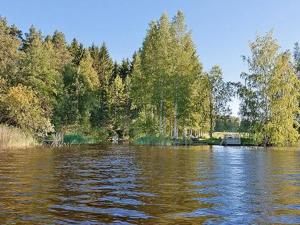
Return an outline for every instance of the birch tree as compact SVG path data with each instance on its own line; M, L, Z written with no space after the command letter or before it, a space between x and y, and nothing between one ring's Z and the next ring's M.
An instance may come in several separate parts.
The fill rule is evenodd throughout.
M273 37L272 31L263 36L257 36L256 40L250 43L251 56L244 59L248 62L249 69L249 73L243 73L241 77L245 79L244 93L249 93L242 96L242 104L246 106L245 102L250 102L248 98L252 98L251 103L241 111L242 116L246 115L252 108L255 111L254 126L253 130L257 141L265 146L272 144L278 145L288 143L294 143L298 137L297 128L298 126L296 118L298 112L299 82L296 75L295 70L291 62L291 57L289 52L279 52L280 46Z

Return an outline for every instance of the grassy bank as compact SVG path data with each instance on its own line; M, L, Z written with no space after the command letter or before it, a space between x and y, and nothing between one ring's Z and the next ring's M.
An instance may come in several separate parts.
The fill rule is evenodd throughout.
M149 136L145 136L132 140L132 143L138 145L166 145L164 146L171 145L220 145L223 138L225 134L238 134L234 132L214 132L212 138L210 138L208 134L204 134L201 138L195 139L188 138L186 139L182 139L182 138L175 141L175 140L169 137ZM244 146L258 146L258 144L252 139L248 137L247 138L245 134L242 133L238 133L241 135L241 145Z
M154 136L144 136L133 140L132 143L136 145L166 145L164 146L172 145L173 143L172 139L168 137Z
M17 128L5 126L6 125L0 125L0 149L17 148L22 148L31 147L37 145L37 141L30 135L25 133L21 130Z
M132 144L139 145L153 145L161 146L180 145L186 145L203 144L207 144L207 143L203 141L201 144L200 141L196 142L189 138L185 139L180 138L176 140L172 138L168 137L160 136L144 136L136 139L132 140Z

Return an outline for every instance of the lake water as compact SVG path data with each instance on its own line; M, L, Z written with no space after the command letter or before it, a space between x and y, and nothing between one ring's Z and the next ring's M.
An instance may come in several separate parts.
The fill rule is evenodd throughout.
M178 147L174 148L150 147L116 146L101 147L97 146L89 146L55 150L40 149L0 151L0 224L156 224L300 224L300 152L288 149L282 150L266 150L241 147Z

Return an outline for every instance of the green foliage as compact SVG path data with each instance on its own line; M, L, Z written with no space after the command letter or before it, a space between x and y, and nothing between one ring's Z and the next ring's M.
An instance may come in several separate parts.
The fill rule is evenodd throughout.
M300 43L296 42L294 48L294 55L293 53L294 61L294 67L296 71L297 76L299 77L300 73L300 49L299 44Z
M61 78L58 72L55 68L55 63L53 49L53 45L48 42L43 43L40 31L39 33L34 27L31 27L29 32L26 36L23 46L25 54L21 61L20 70L18 77L17 83L20 83L25 86L31 87L37 94L40 98L43 108L47 113L50 118L55 104L57 94L60 92L61 84Z
M109 86L113 71L113 62L110 56L107 48L104 42L100 48L100 49L92 46L90 50L93 61L93 66L97 73L99 81L99 87L97 91L97 103L92 110L91 115L91 123L93 127L108 127L110 119L109 108L110 110L109 101Z
M9 124L20 128L24 130L27 130L33 133L41 134L42 135L53 130L52 126L49 119L47 118L46 113L43 109L40 101L36 94L29 88L21 85L19 85L9 89L7 94L4 96L3 103L6 110L5 114L1 116L3 121L4 117Z
M69 144L81 144L88 143L88 138L84 136L77 134L67 134L69 135L64 135L64 143Z
M144 118L137 121L154 121L158 121L158 124L151 123L154 129L158 128L157 133L165 135L168 129L177 140L179 129L183 129L186 126L192 126L192 113L195 108L192 101L193 89L193 84L197 78L201 75L202 66L199 62L193 42L189 31L187 31L182 12L178 12L171 22L164 13L159 20L151 23L142 47L141 51L135 55L132 68L132 87L133 105L141 112L146 110L151 113L138 113L138 115L152 117L149 119Z
M55 31L51 39L54 51L54 58L56 70L61 71L64 67L66 65L70 63L72 59L72 56L70 51L68 50L68 46L66 42L65 37L63 33L58 31Z
M207 75L208 79L209 97L209 108L208 115L210 123L210 136L212 139L212 133L214 129L216 121L217 118L221 118L229 115L230 113L230 109L228 104L231 100L232 94L232 90L230 84L223 81L221 68L218 66L214 66Z
M131 67L129 59L123 59L119 67L118 75L119 73L119 76L123 79L121 80L125 80L128 76L130 76L131 71Z
M20 41L19 35L20 31L19 31L13 26L8 26L7 22L5 18L0 17L0 56L1 54L0 61L0 78L3 84L5 80L6 85L10 86L15 84L16 82L16 75L18 71L19 70L18 65L23 55L21 51L19 51L19 48L21 44L21 39Z
M87 133L84 133L78 130L77 129L76 133L68 133L64 135L64 140L62 141L66 144L91 144L106 143L109 137L109 135L105 129L94 129L94 130Z
M129 113L130 113L127 106L129 97L128 92L126 89L126 85L122 80L121 76L117 76L114 81L111 85L109 93L109 100L111 120L110 122L111 126L111 130L112 130L118 133L121 137L128 136L129 132L128 127L129 129L129 122L130 118L129 117ZM129 81L129 78L126 78L127 81Z
M63 140L65 144L91 144L95 143L95 139L94 141L93 137L90 137L78 134L68 134L64 136L64 140Z
M55 109L53 121L57 129L61 129L67 126L73 125L77 122L79 121L80 116L78 106L78 93L76 83L77 74L77 70L75 66L71 65L67 65L62 72L63 82L63 90L60 95L57 101L57 106Z
M158 135L158 122L157 117L155 117L153 112L151 112L151 107L150 109L146 107L145 106L143 110L139 110L138 114L136 118L132 120L132 124L131 127L132 131L131 136L135 138L139 138L140 137L149 135L151 136Z
M294 143L298 140L299 81L296 75L299 71L300 60L299 45L295 45L293 63L289 52L279 52L279 46L270 33L257 39L250 44L251 57L243 57L249 66L249 73L241 74L246 83L233 84L223 80L221 67L215 66L207 73L203 72L191 34L186 25L183 13L179 11L171 20L165 13L157 20L150 23L146 36L140 49L134 53L132 59L124 59L120 62L113 62L106 45L85 47L75 39L68 45L63 32L56 31L51 35L45 37L33 25L25 35L14 26L10 26L4 18L0 18L0 123L11 125L35 135L45 135L52 131L66 134L65 141L69 143L90 143L105 142L116 134L122 139L132 139L135 143L148 144L181 144L192 143L191 134L199 136L209 132L211 138L205 142L210 144L219 141L212 138L213 131L241 131L249 133L248 140L255 140L259 143L278 145ZM241 99L241 121L231 117L228 104L235 91L234 86Z
M245 86L240 87L239 93L242 100L241 111L244 121L248 121L251 129L257 142L266 145L277 145L292 144L297 141L299 135L297 130L298 126L297 117L299 113L298 103L299 95L299 81L297 77L293 66L291 63L291 55L287 52L279 53L279 46L276 40L273 40L272 33L268 33L264 36L258 36L255 41L250 44L251 53L251 57L245 58L249 66L249 74L244 73L242 76L245 80Z
M69 51L71 55L72 59L72 61L73 65L78 66L82 58L84 52L84 48L82 44L80 43L74 38L71 43L69 47L68 48Z
M93 67L93 60L88 51L86 51L83 55L81 60L78 66L70 65L66 66L63 71L63 83L64 89L62 93L63 97L61 97L58 106L56 113L56 123L60 126L68 126L73 125L77 123L81 123L84 128L89 129L90 125L90 114L93 107L96 102L96 92L99 87L99 82L97 74Z
M216 120L214 130L216 132L226 132L224 131L232 132L236 132L240 131L240 119L238 117L226 116L221 116L223 117L218 117Z

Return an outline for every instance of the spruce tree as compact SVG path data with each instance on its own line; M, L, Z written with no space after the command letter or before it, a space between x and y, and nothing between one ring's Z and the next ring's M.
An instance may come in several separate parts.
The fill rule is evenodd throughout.
M64 66L70 63L72 58L70 51L68 50L68 46L63 33L58 31L55 31L52 37L52 41L51 39L54 49L54 54L56 65L55 65L57 70L61 72Z
M113 71L113 62L110 56L107 48L104 42L100 48L99 53L95 54L92 54L92 55L94 62L93 66L98 75L99 82L98 97L98 102L97 106L93 109L91 118L92 124L93 126L98 127L104 127L108 125L110 119L109 110L109 84Z
M68 49L71 55L72 59L72 63L77 66L78 66L80 61L82 58L84 52L84 48L82 44L80 43L74 38L71 43L69 47L68 45Z

